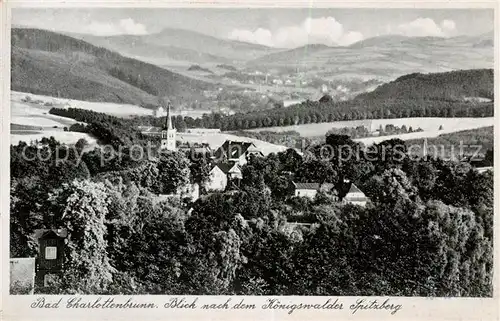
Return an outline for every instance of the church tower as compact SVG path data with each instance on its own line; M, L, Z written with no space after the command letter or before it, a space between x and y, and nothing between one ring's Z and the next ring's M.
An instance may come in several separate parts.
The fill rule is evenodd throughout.
M170 101L167 105L167 113L166 122L162 130L161 135L161 149L164 150L175 151L176 149L176 130L177 129L173 128L172 123L170 111L171 103L170 105Z

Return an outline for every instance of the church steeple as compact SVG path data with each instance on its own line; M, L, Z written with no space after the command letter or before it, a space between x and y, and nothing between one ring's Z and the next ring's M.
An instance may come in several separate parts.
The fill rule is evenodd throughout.
M164 128L165 129L170 130L174 129L172 125L171 115L170 113L170 109L171 105L169 101L167 104L167 113L166 122Z
M167 149L165 150L175 151L176 149L176 131L172 124L170 109L171 105L169 101L167 104L167 115L163 130L162 129L161 149Z

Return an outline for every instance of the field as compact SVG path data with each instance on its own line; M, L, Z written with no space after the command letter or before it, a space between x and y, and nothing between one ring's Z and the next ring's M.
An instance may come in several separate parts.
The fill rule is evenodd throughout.
M396 135L392 135L377 137L371 137L356 139L356 140L368 145L393 138L397 138L405 140L424 138L433 138L443 134L447 134L465 130L469 130L494 125L494 117L489 117L487 118L434 118L412 119L416 122L410 122L409 125L415 128L420 127L425 131ZM392 124L399 126L405 125L408 126L408 123L404 123L404 118L399 121ZM440 125L444 126L442 130L438 130Z
M48 96L21 92L11 91L11 104L12 114L22 118L28 118L19 123L19 119L11 120L11 123L32 125L41 125L35 117L35 120L30 119L34 115L43 115L42 118L51 119L63 118L62 121L68 122L66 118L50 115L48 115L48 111L53 107L61 108L72 107L100 112L119 117L127 117L153 115L153 110L130 104L107 103L99 102L91 102L71 99L59 98ZM206 113L210 113L210 110L182 110L178 112L172 112L173 116L181 115L184 116L189 116L193 118L201 118ZM38 100L44 102L41 104L36 104L21 102L25 97L29 97L33 101ZM47 123L47 126L57 125L57 123ZM53 106L44 106L43 103L49 103ZM70 120L69 126L76 121Z
M75 123L76 120L48 114L50 108L54 107L63 108L69 106L77 108L92 110L109 114L121 117L125 117L135 115L152 115L152 110L132 105L109 103L101 103L64 99L47 96L11 91L11 124L13 124L11 131L11 144L17 144L21 141L29 142L52 136L62 143L71 144L76 142L79 138L84 138L91 144L97 143L95 139L84 133L68 132L61 131L63 127L68 127ZM213 148L219 147L227 139L236 140L242 140L243 138L233 135L219 133L200 135L184 133L178 133L178 139L188 142L208 143ZM286 147L272 144L257 140L244 138L245 140L252 141L262 150L264 154L286 150ZM30 97L31 102L24 102L22 101L26 96ZM44 106L44 103L50 103L52 106ZM42 103L33 103L38 100Z
M20 101L27 96L33 101L38 100L45 102L52 103L53 107L57 107L61 108L66 107L70 107L91 110L101 112L120 117L124 117L136 115L152 115L153 110L129 104L106 103L100 102L91 102L71 99L59 98L42 95L35 95L35 94L11 91L11 100L13 113L18 110L17 114L23 116L31 114L29 111L22 111L20 104L22 104L24 108L27 104ZM36 107L38 109L43 109L47 114L51 107L41 106L34 104L29 104L30 107ZM11 120L12 123L18 123L12 120Z
M52 131L48 130L48 131L39 132L33 131L33 133L29 133L26 131L21 131L17 134L16 131L12 131L10 137L10 142L12 145L16 145L23 141L29 144L31 142L36 140L40 141L44 137L49 137L53 136L56 140L62 143L68 144L72 144L76 143L79 139L84 138L91 145L95 144L96 140L87 134L85 133L72 132L56 131Z
M397 136L406 137L400 139L408 139L428 137L435 137L441 134L494 125L494 117L487 117L485 118L404 118L386 119L366 120L344 121L325 123L307 124L277 127L269 127L247 130L256 132L263 131L281 132L292 131L299 132L302 137L311 137L324 136L331 128L355 127L363 125L370 127L370 131L374 131L380 127L390 124L400 127L404 124L408 129L410 126L415 130L420 127L424 132L412 133ZM368 142L372 140L374 142L391 138L389 136L373 137L360 139ZM442 124L444 130L437 131Z

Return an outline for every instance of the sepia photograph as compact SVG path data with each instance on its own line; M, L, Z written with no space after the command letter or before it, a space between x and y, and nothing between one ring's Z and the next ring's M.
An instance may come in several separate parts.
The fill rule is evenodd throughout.
M356 306L343 304L344 310L385 309L389 317L402 307L373 297L494 298L494 126L495 10L491 8L327 8L307 7L279 8L25 7L11 9L8 31L10 58L10 128L5 129L10 151L10 178L3 185L9 192L9 236L4 249L9 252L9 292L11 296L35 295L31 308L48 307L50 295L71 295L64 307L150 308L133 296L150 295L180 296L166 305L185 308L199 304L189 296L265 296L264 310L305 308L288 305L283 296L320 297L323 309L342 309L341 297L364 297ZM99 301L85 299L87 295L99 296Z

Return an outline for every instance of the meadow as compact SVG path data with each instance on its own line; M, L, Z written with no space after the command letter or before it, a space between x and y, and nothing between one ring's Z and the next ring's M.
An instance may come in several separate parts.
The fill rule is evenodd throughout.
M281 126L250 129L248 131L258 132L263 131L281 132L294 131L298 132L303 137L309 137L324 136L331 128L355 127L364 125L369 127L371 131L378 130L380 126L384 127L389 124L400 127L404 125L408 128L411 126L414 130L421 128L424 132L399 135L408 139L428 137L435 137L440 134L494 125L494 117L485 117L475 118L469 117L465 118L451 118L429 117L424 118L418 117L413 118L403 118L385 119L363 120L341 121L332 122L305 124L286 126ZM377 137L363 138L367 141L373 140L374 142L391 138L388 135L381 137ZM444 128L439 130L440 125Z

